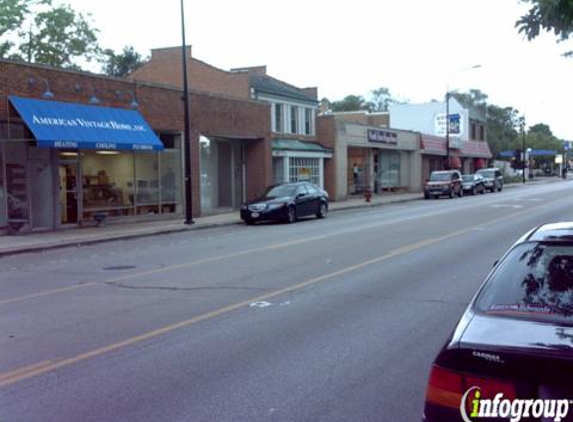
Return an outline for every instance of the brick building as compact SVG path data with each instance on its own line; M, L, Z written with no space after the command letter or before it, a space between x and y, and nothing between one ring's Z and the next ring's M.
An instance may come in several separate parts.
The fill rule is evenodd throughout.
M222 70L207 64L193 57L191 47L187 47L188 73L188 84L195 90L260 101L269 104L270 108L267 118L271 126L272 152L261 165L268 166L272 165L272 183L278 183L308 180L322 187L325 185L324 170L324 163L332 157L332 151L319 143L316 134L316 118L318 107L317 88L299 88L268 75L265 66L239 68L228 71ZM137 81L147 81L182 86L181 47L173 47L152 50L151 59L129 77ZM201 177L206 182L213 179L206 168L222 167L210 154L202 153L201 157L206 165ZM202 145L217 149L221 146L219 139L202 138ZM236 155L240 150L232 144ZM209 198L205 197L202 202L208 203Z
M181 88L154 83L106 77L89 73L64 70L3 60L0 66L0 229L22 226L24 230L51 229L87 223L103 213L111 220L148 220L181 214L183 209L183 157L182 132L184 127ZM269 106L249 99L190 90L192 176L194 215L198 216L220 207L235 206L244 198L257 195L271 181L271 150ZM202 138L217 138L226 145L219 150L219 160L233 165L226 172L221 170L209 182L209 204L202 201L205 187L201 173Z

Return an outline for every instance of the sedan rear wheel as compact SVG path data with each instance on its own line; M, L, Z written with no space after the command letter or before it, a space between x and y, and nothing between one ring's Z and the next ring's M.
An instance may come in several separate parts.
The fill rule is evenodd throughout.
M327 207L325 203L321 202L321 203L317 212L316 217L320 219L322 219L326 217L327 213Z

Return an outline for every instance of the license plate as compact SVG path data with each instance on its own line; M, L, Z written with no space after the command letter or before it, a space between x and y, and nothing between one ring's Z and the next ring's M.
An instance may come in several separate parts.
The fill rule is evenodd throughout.
M257 212L252 212L251 215L252 218L257 218L259 217L259 213Z

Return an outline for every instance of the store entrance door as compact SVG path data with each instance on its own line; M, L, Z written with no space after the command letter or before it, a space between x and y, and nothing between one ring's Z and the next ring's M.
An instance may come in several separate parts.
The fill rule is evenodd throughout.
M78 190L79 173L78 171L79 167L77 162L65 162L60 164L59 169L60 191L61 217L61 224L77 224L78 222L79 209Z

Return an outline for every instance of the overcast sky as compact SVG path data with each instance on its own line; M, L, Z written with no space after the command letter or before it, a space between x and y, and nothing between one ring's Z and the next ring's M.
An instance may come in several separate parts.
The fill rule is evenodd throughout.
M529 5L516 0L429 0L333 1L291 0L282 2L265 0L185 0L186 35L188 44L192 45L194 57L225 70L236 67L266 65L269 74L299 87L318 86L320 97L337 100L351 94L367 96L372 90L382 86L388 87L394 96L412 102L423 102L444 98L446 89L466 91L474 87L488 93L490 102L499 106L512 106L525 114L528 126L540 122L548 123L557 137L573 139L568 99L573 98L573 59L562 58L560 53L573 48L573 42L558 44L553 36L547 34L530 43L514 29L515 21L527 11ZM91 12L94 26L100 29L99 40L102 47L120 50L126 45L133 45L137 51L146 54L153 48L181 45L180 0L147 1L135 0L66 0L76 11ZM478 63L482 68L467 70Z

